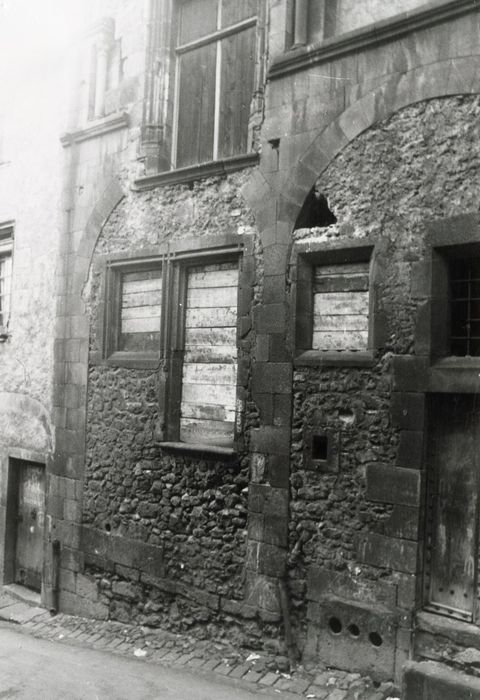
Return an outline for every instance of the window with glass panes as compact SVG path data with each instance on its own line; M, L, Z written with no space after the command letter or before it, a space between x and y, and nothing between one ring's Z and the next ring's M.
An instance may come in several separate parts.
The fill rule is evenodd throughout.
M480 356L480 257L472 257L470 258L457 258L449 260L450 286L450 332L451 356Z
M248 123L254 83L255 59L256 17L257 0L181 0L178 5L178 31L176 49L176 97L173 164L178 168L243 154L248 151Z

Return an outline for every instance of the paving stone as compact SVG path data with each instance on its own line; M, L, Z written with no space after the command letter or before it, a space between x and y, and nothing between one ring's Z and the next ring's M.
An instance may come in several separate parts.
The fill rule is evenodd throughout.
M310 685L310 680L298 679L293 678L289 690L294 693L303 694Z
M243 678L243 680L248 682L255 683L259 682L260 679L265 675L264 672L259 672L252 670L250 670Z
M282 677L276 682L275 686L275 690L285 691L289 691L292 684L292 683L291 679L287 679Z
M306 697L313 696L320 700L324 700L328 695L330 691L323 687L323 688L319 686L315 685L310 685L305 692Z
M222 663L221 660L217 659L209 659L203 664L202 669L203 670L213 671L215 669Z
M194 657L186 665L192 668L198 668L203 665L204 661L202 658Z
M179 658L175 661L176 665L184 665L192 658L192 654L183 654L179 656Z
M233 668L233 666L228 665L222 662L215 670L215 673L218 673L225 676L229 675Z
M241 678L247 674L251 669L251 665L249 664L241 664L236 666L235 666L229 675L234 678Z
M273 686L274 683L278 680L280 676L277 674L272 672L268 672L265 676L262 677L259 681L260 684L266 686Z

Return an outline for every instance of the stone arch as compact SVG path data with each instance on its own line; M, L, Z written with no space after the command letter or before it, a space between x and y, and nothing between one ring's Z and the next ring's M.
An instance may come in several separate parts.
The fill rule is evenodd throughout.
M357 100L315 137L284 180L286 184L283 190L275 193L269 188L270 197L275 196L278 202L278 213L277 226L287 229L289 238L295 221L306 198L316 180L340 151L357 137L376 123L389 117L404 107L426 100L457 95L464 95L480 93L480 75L474 71L470 57L451 59L425 66L420 66L400 75L394 75L383 84ZM267 206L257 194L255 211L261 222ZM263 199L266 194L266 179L262 183L257 176L256 187L261 186L259 191Z
M87 280L90 266L96 244L106 222L114 210L120 203L124 199L125 195L117 180L114 179L108 184L100 198L95 205L87 221L75 258L74 268L71 272L74 280L74 294L80 296L84 285Z

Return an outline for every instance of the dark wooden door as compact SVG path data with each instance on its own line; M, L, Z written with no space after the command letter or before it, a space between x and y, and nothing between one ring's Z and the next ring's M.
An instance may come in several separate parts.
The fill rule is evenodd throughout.
M17 469L17 523L15 557L15 582L38 591L41 589L41 583L43 560L43 541L45 490L45 470L43 465L26 462L19 462Z
M429 426L429 531L427 541L426 568L427 606L435 611L466 620L472 620L476 617L475 612L477 576L479 484L480 464L480 415L475 395L445 395L432 396Z

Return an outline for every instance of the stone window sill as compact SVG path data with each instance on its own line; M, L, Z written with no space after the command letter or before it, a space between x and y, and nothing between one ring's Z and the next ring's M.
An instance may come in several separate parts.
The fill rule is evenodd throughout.
M217 446L199 443L188 443L171 441L159 442L158 445L161 449L186 454L201 454L211 458L232 459L236 457L236 450L233 448Z
M477 393L480 389L480 357L447 357L437 361L429 368L428 375L428 391L434 393Z
M368 351L326 351L308 350L294 359L294 367L371 367L374 362L374 356L372 352Z
M151 189L158 186L163 186L177 184L185 184L209 177L222 176L257 164L259 156L256 152L244 155L236 156L222 160L209 162L138 178L134 182L134 190L141 191Z
M61 143L63 147L68 147L73 145L93 138L98 137L117 130L128 127L129 123L128 114L124 112L113 114L90 122L84 127L75 131L63 134L60 138Z
M392 41L406 34L429 27L439 22L451 21L456 17L478 9L477 0L447 0L440 3L429 3L422 7L414 9L380 21L325 40L317 43L293 49L273 61L268 75L269 79L279 78L290 73L307 69L313 65L337 59L348 54L376 47L382 42Z

